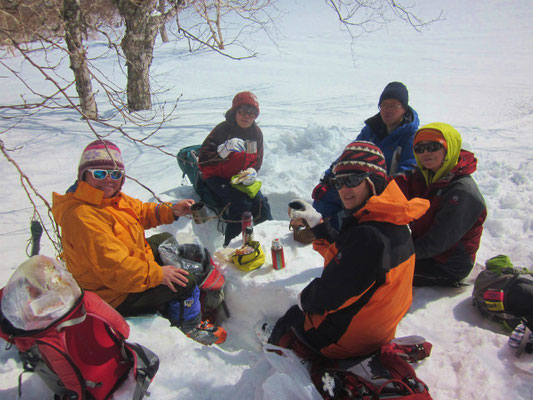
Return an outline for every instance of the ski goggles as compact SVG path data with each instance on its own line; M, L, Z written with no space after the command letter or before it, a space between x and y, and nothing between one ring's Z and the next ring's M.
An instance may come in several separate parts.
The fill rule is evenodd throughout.
M365 173L363 174L352 174L343 176L339 176L334 178L330 178L329 181L330 186L336 190L340 190L344 186L351 188L356 187L362 183L366 178L370 176L370 173Z
M124 170L118 170L92 169L88 169L88 170L92 175L94 179L101 180L105 179L108 175L110 176L112 180L118 180L122 178L124 174Z
M434 141L433 141L426 144L422 144L420 143L415 145L414 148L414 152L418 154L420 154L426 151L433 153L444 147L441 143Z

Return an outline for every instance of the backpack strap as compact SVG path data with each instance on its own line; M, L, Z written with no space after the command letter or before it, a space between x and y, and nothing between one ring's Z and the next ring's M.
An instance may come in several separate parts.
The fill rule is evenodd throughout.
M516 352L515 354L518 359L522 354L525 349L529 339L531 332L531 331L525 324L524 328L525 328L524 334L520 343L520 344L516 350Z
M104 301L96 294L92 292L86 291L84 298L84 306L87 313L103 321L107 324L117 333L125 339L129 338L130 328L128 324L121 314Z
M136 383L134 394L132 400L141 400L144 396L149 397L148 387L157 373L159 366L159 359L157 355L145 347L137 343L126 343L125 347L129 352L133 361L133 371Z
M407 361L400 356L398 349L384 344L381 349L379 358L381 362L390 373L395 381L403 382L413 393L418 393L423 394L426 398L431 399L429 394L427 385L423 381L418 378L414 369ZM428 350L429 352L431 347L430 346Z
M83 322L86 319L87 315L85 308L85 307L82 306L82 313L84 314L79 317L67 320L64 322L59 324L54 328L59 332L64 328L76 325Z
M61 399L76 398L81 398L89 382L84 381L77 368L66 354L46 342L38 342L26 351L18 351L23 365L23 372L19 375L18 384L19 398L22 393L22 375L26 372L36 372L50 390ZM50 361L56 369L60 363L62 367L58 369L67 372L60 375L50 367ZM64 380L68 376L68 383Z

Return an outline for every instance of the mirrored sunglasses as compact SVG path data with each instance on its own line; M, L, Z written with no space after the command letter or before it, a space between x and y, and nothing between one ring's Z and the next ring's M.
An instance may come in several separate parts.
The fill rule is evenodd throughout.
M345 176L341 176L333 178L330 178L329 182L331 187L332 187L336 190L340 190L344 186L351 188L356 187L362 183L371 173L365 173L363 174L353 174Z
M117 180L122 178L124 174L124 171L120 170L115 170L95 169L88 169L88 170L92 175L94 179L101 180L105 179L108 175L114 180Z
M426 144L422 144L420 143L415 145L414 148L414 152L418 154L420 154L427 150L428 151L432 153L437 151L444 147L443 146L442 144L438 142L430 142Z

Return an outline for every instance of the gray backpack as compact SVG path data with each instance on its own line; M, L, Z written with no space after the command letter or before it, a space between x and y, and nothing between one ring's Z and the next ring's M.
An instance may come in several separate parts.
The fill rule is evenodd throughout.
M530 329L533 327L533 273L525 268L517 268L513 266L508 256L503 255L499 255L486 261L486 269L480 272L474 284L473 295L473 302L484 315L489 318L500 322L506 327L512 331L521 320L525 320Z

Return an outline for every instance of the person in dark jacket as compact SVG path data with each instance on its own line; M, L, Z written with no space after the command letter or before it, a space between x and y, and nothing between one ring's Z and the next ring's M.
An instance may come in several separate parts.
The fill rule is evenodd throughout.
M411 170L417 166L412 149L414 134L420 125L418 115L414 109L408 105L408 90L402 82L390 82L384 89L378 101L379 112L365 121L365 125L355 140L360 141L369 141L377 145L384 154L388 174L393 175L399 172ZM331 218L331 223L334 228L338 229L339 220L338 216L342 209L342 205L337 192L328 186L328 181L332 176L331 166L324 174L323 178L313 191L312 196L314 200L313 205L318 212L322 214L324 218Z
M291 307L283 317L278 320L273 329L266 323L259 327L258 334L273 344L294 349L299 354L305 356L300 350L302 343L329 358L341 359L368 354L394 338L397 325L409 309L412 299L412 281L415 259L414 248L407 224L412 220L421 216L428 209L429 201L421 199L407 200L394 181L387 185L384 155L380 149L370 142L356 141L348 145L333 167L334 177L330 181L330 185L337 190L344 207L345 215L340 232L333 229L311 205L299 200L291 202L289 212L291 218L303 218L315 234L314 249L323 254L325 267L320 277L316 278L305 287L298 297L298 305Z
M414 285L450 285L455 286L470 273L474 265L476 253L479 247L483 226L487 213L484 199L471 175L476 171L477 161L473 153L461 149L462 139L458 131L448 124L442 123L431 123L420 128L415 135L414 144L415 157L418 165L418 169L394 177L407 198L421 197L429 200L431 205L427 213L410 224L416 251L416 260Z
M243 184L248 185L254 184L257 173L261 167L263 159L263 137L262 132L255 121L259 113L259 104L256 96L250 92L240 92L233 98L232 107L225 113L226 120L216 126L206 138L201 147L199 157L199 166L202 176L208 186L220 199L227 207L226 212L227 222L225 233L224 247L241 232L241 216L243 212L248 211L252 212L255 225L268 220L272 220L270 206L266 197L259 191L253 196L234 187L231 182L232 177L239 175L243 176Z

